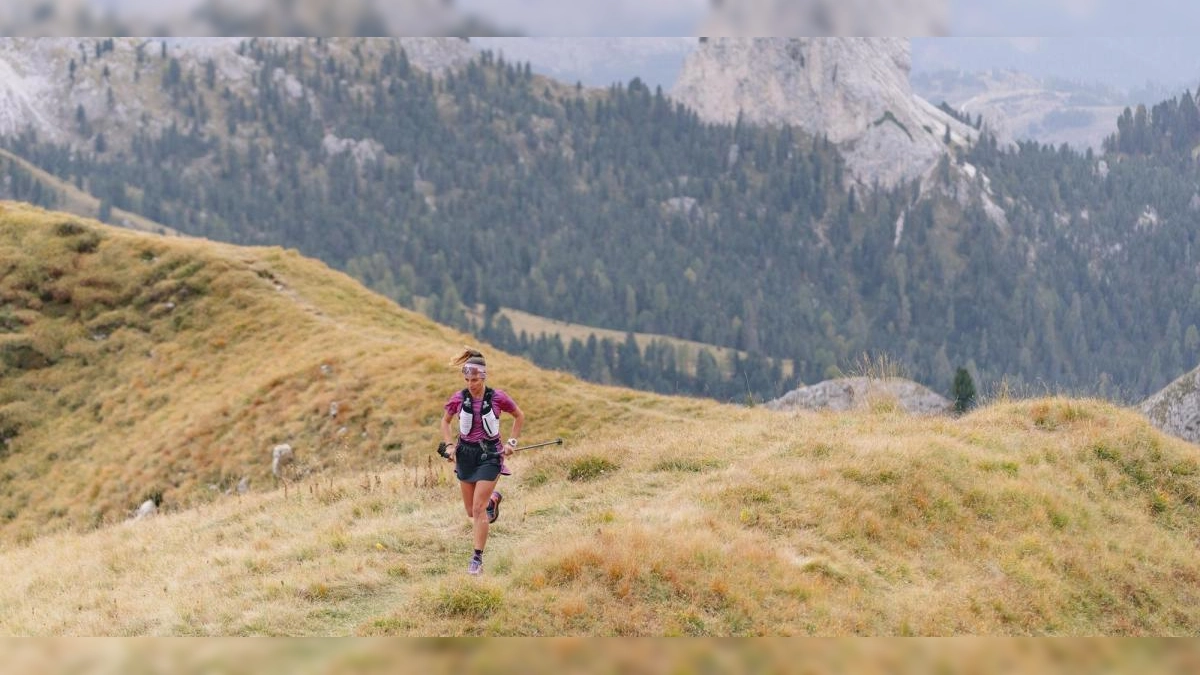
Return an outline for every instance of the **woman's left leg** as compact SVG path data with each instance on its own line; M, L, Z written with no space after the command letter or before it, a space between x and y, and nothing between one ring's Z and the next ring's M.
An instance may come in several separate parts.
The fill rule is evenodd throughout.
M489 529L489 519L486 509L497 481L487 481L481 480L473 485L472 511L473 521L474 549L484 551Z

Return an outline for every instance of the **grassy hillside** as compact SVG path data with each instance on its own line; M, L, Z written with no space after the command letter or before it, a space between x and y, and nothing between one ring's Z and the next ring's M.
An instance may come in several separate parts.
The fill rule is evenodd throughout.
M609 435L520 459L489 547L486 576L477 582L464 576L469 529L444 468L413 468L309 482L303 489L248 495L165 517L79 535L57 534L0 555L0 632L8 634L360 635L961 634L1034 635L1193 635L1200 626L1196 449L1153 433L1135 414L1097 402L1048 399L994 405L961 421L912 419L883 408L859 414L791 417L705 405L708 425L689 427L680 419L641 428L615 426Z
M466 578L469 529L448 465L430 461L440 403L459 381L446 362L467 336L455 334L366 291L343 275L281 249L248 249L127 232L7 203L0 214L5 372L0 379L7 442L2 463L4 508L13 510L0 560L0 635L954 635L1195 635L1200 627L1200 448L1159 434L1139 414L1101 401L1058 398L995 402L961 419L907 417L885 400L854 414L782 414L584 384L497 353L491 358L495 382L515 394L529 416L526 438L564 436L566 445L518 456L480 580ZM304 472L284 487L270 481L270 446L286 439L298 448ZM167 514L131 523L124 515L152 490L162 490ZM244 475L252 482L248 494L222 494Z
M297 450L300 474L336 467L348 470L373 469L426 457L437 439L436 422L444 397L462 382L446 362L468 338L402 309L321 264L278 248L239 248L198 240L143 235L7 202L0 209L0 437L0 541L23 541L59 529L97 526L123 520L144 498L160 495L167 510L211 500L247 477L253 490L273 487L270 448L289 441ZM569 378L535 372L497 353L497 379L535 409L527 433L578 438L599 427L605 420L562 412Z

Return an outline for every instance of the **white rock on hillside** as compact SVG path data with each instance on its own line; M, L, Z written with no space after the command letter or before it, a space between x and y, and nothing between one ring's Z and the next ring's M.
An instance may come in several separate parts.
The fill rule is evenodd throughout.
M422 37L418 38L399 38L400 44L412 64L416 67L436 75L442 75L449 71L457 70L464 67L478 55L468 42L458 38L435 38Z
M799 388L764 404L769 410L790 411L799 409L844 411L868 408L872 401L894 399L902 410L911 414L940 414L948 412L952 406L950 401L916 382L900 378L885 378L852 377L824 381L816 384Z
M113 38L111 50L96 56L96 48L105 42L105 38L0 38L0 136L10 136L31 128L42 138L86 144L90 139L80 139L78 115L81 108L93 133L104 132L111 141L127 137L137 127L153 131L182 121L163 112L167 95L157 84L162 79L162 41L148 38ZM195 41L185 49L179 45L168 45L168 56L178 56L186 72L200 70L202 61L212 59L223 87L250 81L255 68L253 60L236 54L236 43L230 40Z
M947 149L943 136L949 126L952 145L965 144L978 133L972 126L961 123L912 93L908 80L911 64L910 46L907 38L703 38L699 47L687 60L671 95L693 108L705 121L731 123L741 114L746 121L772 125L790 124L815 135L825 135L840 147L855 178L868 185L876 180L887 187L928 173Z
M10 39L0 39L0 136L12 136L30 126L46 137L57 139L61 134L60 123L52 114L59 91L56 74L50 69L46 68L42 59L27 47L29 40Z
M1138 408L1142 414L1146 416L1154 426L1165 433L1178 437L1193 443L1200 443L1200 367L1176 380L1141 403Z

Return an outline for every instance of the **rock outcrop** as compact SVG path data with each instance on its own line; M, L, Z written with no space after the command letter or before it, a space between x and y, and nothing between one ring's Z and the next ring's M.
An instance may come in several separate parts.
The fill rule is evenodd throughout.
M672 95L695 110L703 120L731 124L741 116L744 121L772 125L792 125L812 134L826 136L841 148L851 172L860 183L890 186L929 173L949 146L967 144L978 132L912 93L908 80L911 64L910 46L907 38L702 38L698 49L688 57Z
M764 404L769 410L788 411L800 409L844 411L868 408L876 403L885 404L893 401L906 413L926 415L948 413L953 406L950 401L916 382L900 378L886 378L851 377L824 381L813 385L799 388Z
M1200 443L1200 367L1174 381L1158 392L1145 399L1138 407L1154 426L1165 433L1178 437L1193 443Z
M103 133L110 148L121 149L136 131L155 133L173 124L186 129L191 123L168 105L170 93L160 84L171 65L176 63L182 78L202 78L209 67L220 87L238 91L252 91L260 65L247 55L239 54L240 38L179 38L168 40L145 38L0 38L0 137L10 137L31 128L41 138L92 149L96 133ZM385 53L398 45L413 66L437 76L463 67L478 55L468 42L458 38L400 38L372 40L353 38L329 38L318 44L314 38L256 38L260 43L272 42L293 50L304 46L322 57L337 57L349 60L355 54ZM309 95L300 81L278 68L272 76L283 83L288 96L297 100ZM224 124L219 116L209 121L208 131L220 136Z
M295 459L294 450L290 444L285 443L274 446L272 450L272 474L277 478L283 478L283 471L285 467L294 463Z

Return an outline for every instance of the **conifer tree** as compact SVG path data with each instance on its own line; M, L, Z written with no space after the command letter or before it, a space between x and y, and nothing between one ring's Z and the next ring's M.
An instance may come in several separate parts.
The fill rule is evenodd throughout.
M956 413L962 414L974 407L975 403L976 391L974 383L969 371L966 368L960 367L956 371L953 384L952 393L954 401L954 409Z

